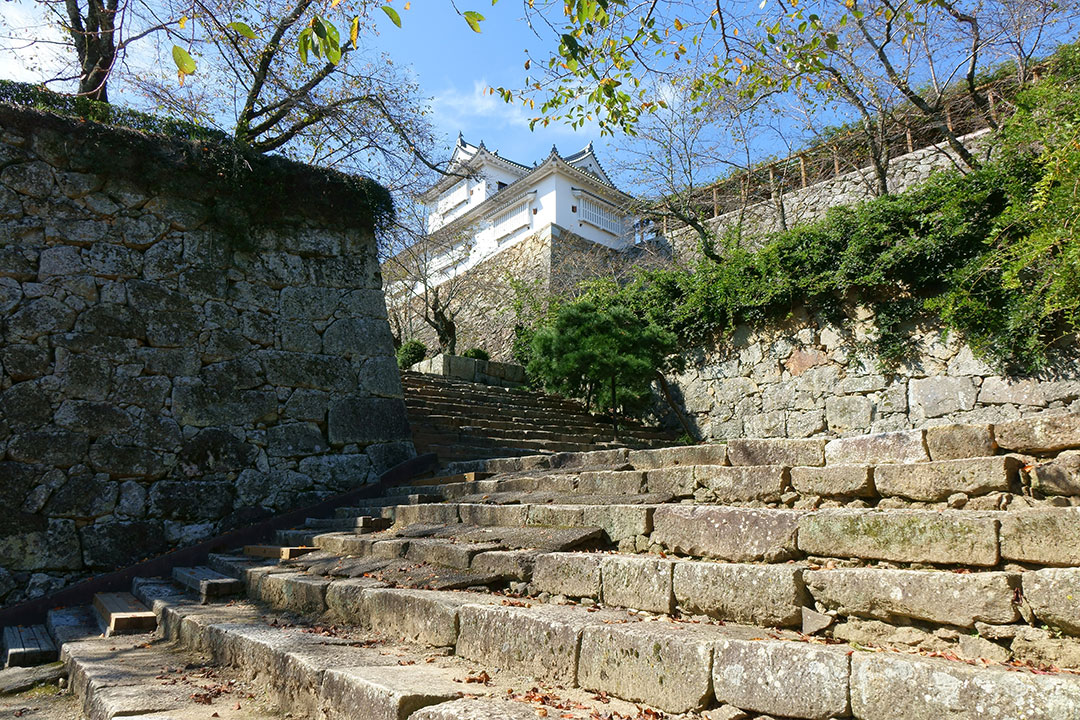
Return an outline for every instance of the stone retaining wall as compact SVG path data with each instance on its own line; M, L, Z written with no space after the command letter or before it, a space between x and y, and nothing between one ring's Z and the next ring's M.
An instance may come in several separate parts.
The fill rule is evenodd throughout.
M947 337L934 328L917 331L911 336L916 358L890 371L882 371L868 341L875 331L870 311L859 308L850 323L839 326L799 313L780 327L757 331L741 325L722 346L696 351L686 372L670 380L697 431L707 440L746 437L838 437L955 423L994 423L1048 411L1080 411L1080 354L1075 343L1062 350L1053 366L1037 377L1009 377L974 357L970 349L954 335Z
M357 202L357 186L377 199L386 192L369 183L271 158L245 157L215 146L201 146L0 106L0 496L6 512L0 522L0 601L11 603L56 589L90 573L104 571L369 481L380 472L413 454L375 255L372 212ZM275 189L292 197L292 205L272 201ZM243 181L231 195L222 177ZM214 168L212 157L235 163Z
M743 210L724 213L708 222L718 236L741 223L744 241L754 247L756 238L798 225L821 220L831 208L860 203L876 196L876 178L872 166L866 166L782 195L779 200L775 198L748 205ZM943 143L918 149L890 159L887 172L890 193L901 193L923 183L935 172L961 167L954 152ZM670 233L677 260L687 262L701 256L694 232L677 231ZM981 130L959 139L973 153L984 152L990 130Z

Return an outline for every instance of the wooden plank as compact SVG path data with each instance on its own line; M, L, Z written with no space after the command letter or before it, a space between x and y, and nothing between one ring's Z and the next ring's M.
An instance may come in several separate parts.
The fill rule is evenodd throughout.
M3 661L4 667L30 666L53 661L57 659L57 649L46 629L42 626L10 626L4 628L3 637L4 650Z
M244 547L243 553L249 556L285 560L293 559L314 551L319 548L308 546L289 546L267 545L249 545Z
M101 618L107 636L128 633L136 633L153 631L157 625L157 616L131 594L126 592L116 593L99 593L94 596L94 607Z

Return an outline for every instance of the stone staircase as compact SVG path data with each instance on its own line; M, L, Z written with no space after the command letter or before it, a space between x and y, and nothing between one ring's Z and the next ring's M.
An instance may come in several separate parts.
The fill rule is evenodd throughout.
M265 547L211 557L209 567L176 570L173 579L139 578L131 590L158 618L157 634L102 639L85 608L54 610L48 622L89 720L126 715L204 718L220 706L223 718L289 713L292 717L414 720L562 718L769 718L889 720L1080 719L1080 415L1046 415L994 425L960 425L832 440L739 440L723 445L547 454L458 463L451 476L394 488L369 507L339 509L350 530L329 532L313 526L282 532L278 551ZM214 676L195 689L177 676ZM196 706L190 697L209 695L214 708Z
M645 427L634 421L619 426L619 441L613 441L611 424L608 418L593 416L577 401L520 389L482 385L447 377L406 371L401 374L409 420L418 452L435 452L442 462L560 452L581 452L611 447L656 447L673 444L678 434L668 430Z

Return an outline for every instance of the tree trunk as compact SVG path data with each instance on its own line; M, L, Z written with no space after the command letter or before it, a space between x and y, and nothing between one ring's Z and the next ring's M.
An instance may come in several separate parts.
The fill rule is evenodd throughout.
M611 415L613 431L613 440L618 441L618 427L616 409L616 379L614 375L611 378Z
M116 58L115 22L118 0L88 0L84 17L77 0L67 0L66 5L70 22L69 32L76 48L80 66L79 94L103 102L108 102L107 82Z
M656 371L656 379L666 402L678 420L686 435L696 442L700 441L700 439L671 395L670 388L662 372Z

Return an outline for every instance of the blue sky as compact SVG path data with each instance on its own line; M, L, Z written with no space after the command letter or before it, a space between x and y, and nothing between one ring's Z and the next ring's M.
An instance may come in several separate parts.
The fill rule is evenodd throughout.
M528 122L534 113L517 105L508 105L497 96L485 93L489 86L519 87L528 73L524 70L525 48L532 49L535 58L547 57L543 43L535 36L522 16L522 4L513 0L503 0L492 7L486 0L464 0L460 8L476 10L485 16L481 33L474 33L446 1L417 0L409 11L401 10L402 28L395 27L388 18L379 18L380 35L373 43L387 52L400 64L411 66L424 93L430 97L435 126L446 137L446 150L451 147L460 130L470 142L484 141L488 147L511 159L527 164L544 159L554 143L565 155L594 141L603 162L609 139L602 139L598 131L585 129L578 131L560 124L529 131Z

